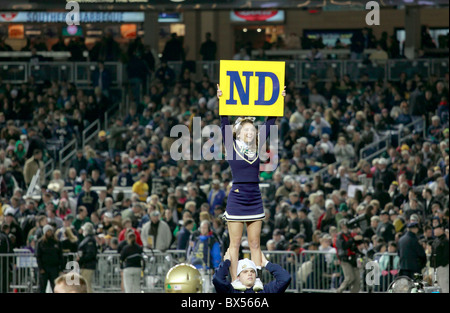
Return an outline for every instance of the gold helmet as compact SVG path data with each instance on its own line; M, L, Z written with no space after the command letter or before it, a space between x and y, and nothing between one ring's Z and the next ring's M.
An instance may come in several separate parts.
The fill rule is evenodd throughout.
M171 268L166 275L165 282L165 289L166 293L202 293L202 278L200 273L192 264L181 263Z

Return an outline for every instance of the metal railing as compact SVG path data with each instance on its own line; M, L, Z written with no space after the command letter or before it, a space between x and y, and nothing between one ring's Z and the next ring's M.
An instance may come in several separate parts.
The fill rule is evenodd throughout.
M65 146L59 151L59 169L62 171L65 164L68 161L76 154L77 148L78 146L77 139L73 139Z
M377 141L363 147L360 151L360 159L370 159L374 157L376 155L378 155L383 152L386 151L390 143L390 136L388 135L381 138ZM369 152L369 154L365 153Z
M23 292L38 292L39 288L39 275L35 256L30 250L15 250L15 253L5 254L0 254L0 293ZM186 250L170 250L163 252L156 250L144 250L143 261L144 265L142 268L140 284L141 292L151 292L153 293L164 292L164 287L165 277L169 269L177 264L186 262ZM118 292L123 292L122 285L122 270L120 267L120 254L114 251L97 254L97 267L94 273L92 284L92 290L97 293ZM293 277L297 271L298 264L295 254L289 251L263 251L269 261L280 265L288 271ZM213 271L201 271L203 279L203 293L214 292L212 283ZM64 256L66 264L67 262L76 260L76 253L65 253ZM286 292L298 292L295 279L293 279ZM268 271L263 271L263 282L268 282L274 279ZM245 256L249 257L250 251L243 251ZM65 271L67 272L73 269L68 267Z
M449 59L391 59L384 61L350 60L322 60L318 61L300 60L288 60L284 57L279 59L286 62L286 77L288 81L293 81L299 86L309 80L310 75L314 73L319 81L330 81L335 75L339 80L345 75L349 75L351 79L358 79L363 75L368 75L370 81L384 80L395 81L399 80L400 74L404 73L411 79L415 74L419 74L423 77L434 75L439 78L444 78L448 70ZM90 85L93 72L97 65L92 62L43 62L35 64L24 62L0 62L0 75L5 83L20 83L27 82L30 75L34 76L38 80L51 79L68 80L78 85ZM192 67L194 79L199 80L205 73L214 82L219 82L220 61L196 61ZM125 69L127 65L120 62L106 62L105 67L111 74L112 85L120 86L127 81ZM168 62L168 66L174 70L176 81L180 78L182 71L187 64L179 62Z
M50 180L51 178L51 176L55 168L55 163L54 159L50 158L44 165L44 176L46 180Z
M323 293L334 293L343 281L344 276L335 251L328 252L313 250L305 250L300 253L299 260L299 265L296 277L298 281L298 292ZM390 284L399 275L399 257L397 253L376 253L370 258L366 256L360 257L357 262L360 274L359 280L360 284L360 292L371 293L378 293L387 292ZM433 278L433 270L430 266L428 261L421 273L426 281L431 282ZM430 255L427 255L427 259L430 260ZM392 262L388 258L393 258Z
M423 133L422 134L423 138L426 138L426 133L425 120L421 118L419 118L406 125L400 125L400 127L398 131L398 136L397 141L399 146L400 145L406 140L412 136L412 131L415 130ZM404 131L407 130L406 132Z
M298 255L291 251L270 251L264 250L264 254L269 261L279 265L289 272L292 281L285 292L306 293L333 293L342 283L344 276L338 259L335 250L328 251L304 250ZM21 249L9 254L0 254L0 293L23 292L38 292L39 280L38 269L35 256L32 252L26 249ZM358 259L358 267L360 271L360 292L375 293L387 292L390 283L399 275L399 258L397 253L386 253L376 253L369 257L365 256ZM140 286L141 292L164 292L164 286L165 276L169 269L178 264L186 262L186 250L168 250L164 252L156 250L144 250ZM122 285L122 270L120 266L120 254L114 251L97 254L97 266L93 278L92 286L93 292L101 293L114 292L123 292ZM434 280L434 272L429 262L430 255L427 255L428 262L421 272L425 280L431 285ZM212 271L203 271L202 275L204 280L204 293L213 292L212 281ZM77 253L64 253L64 262L76 261ZM262 282L267 283L274 280L268 271L262 271ZM243 257L250 258L250 250L243 250ZM66 273L73 268L66 267Z
M83 150L87 143L97 136L100 131L101 127L100 121L101 120L97 119L82 131L82 149L83 147Z

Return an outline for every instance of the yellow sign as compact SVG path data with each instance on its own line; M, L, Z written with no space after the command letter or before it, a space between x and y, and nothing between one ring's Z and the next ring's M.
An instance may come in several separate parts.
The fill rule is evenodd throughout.
M220 60L220 88L222 92L219 103L219 114L233 116L283 116L284 110L284 99L282 92L284 88L285 68L285 62L271 61L236 61Z

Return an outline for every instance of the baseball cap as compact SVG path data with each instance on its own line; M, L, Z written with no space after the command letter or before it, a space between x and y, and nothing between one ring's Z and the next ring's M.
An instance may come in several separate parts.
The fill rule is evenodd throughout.
M407 224L407 228L411 228L418 227L419 223L418 225L418 222L414 222L416 221L412 222L411 222Z

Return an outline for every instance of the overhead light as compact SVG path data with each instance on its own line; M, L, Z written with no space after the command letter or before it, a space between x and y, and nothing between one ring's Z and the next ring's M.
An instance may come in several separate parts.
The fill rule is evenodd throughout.
M258 27L257 32L261 32L262 30L263 29L259 28Z
M247 28L245 28L244 27L243 32L247 32Z
M183 2L186 0L169 0L172 2Z

